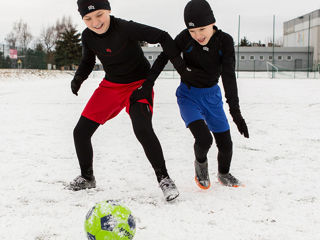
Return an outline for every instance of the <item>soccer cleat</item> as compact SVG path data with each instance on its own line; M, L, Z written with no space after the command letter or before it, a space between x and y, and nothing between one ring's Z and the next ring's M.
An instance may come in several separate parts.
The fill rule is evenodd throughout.
M202 189L209 189L211 185L208 172L208 160L204 161L206 162L201 163L196 160L195 161L195 180L197 185Z
M68 187L69 190L77 191L85 189L95 188L96 186L96 182L94 176L93 176L92 180L89 180L85 178L80 175L81 176L77 176L72 182L71 181Z
M241 186L241 185L240 181L236 178L230 173L224 174L218 173L218 175L217 176L220 183L225 186L232 187L237 187Z
M159 185L161 189L163 192L165 198L168 202L173 200L177 198L179 195L179 191L178 191L176 186L172 179L168 176L167 176L160 181Z

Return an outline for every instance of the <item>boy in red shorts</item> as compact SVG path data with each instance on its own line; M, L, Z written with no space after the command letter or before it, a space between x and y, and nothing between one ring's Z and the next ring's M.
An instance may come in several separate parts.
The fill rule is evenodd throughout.
M93 152L91 142L91 137L99 126L118 115L121 110L125 108L131 119L134 132L154 170L161 189L166 200L170 201L178 197L179 193L174 183L168 175L162 150L160 143L152 128L153 85L155 80L148 61L144 56L138 41L145 41L149 43L160 43L163 49L178 70L180 74L191 77L185 66L173 41L169 34L159 29L110 16L110 3L106 0L78 0L78 9L87 27L82 34L83 55L78 69L71 83L72 92L77 95L81 85L92 71L95 64L96 55L101 62L106 73L104 78L88 102L74 130L74 142L81 170L81 175L77 177L70 183L69 188L75 191L90 188L94 188L96 184L92 166L93 160Z

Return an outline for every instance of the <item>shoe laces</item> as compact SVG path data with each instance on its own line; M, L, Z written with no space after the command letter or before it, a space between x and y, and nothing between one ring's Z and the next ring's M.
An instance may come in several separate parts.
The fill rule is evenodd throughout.
M220 176L225 179L231 183L238 183L238 180L230 173L226 173L228 174L221 174Z
M166 189L170 189L175 188L174 182L168 177L164 178L163 180L161 180L160 184L160 188L166 190Z

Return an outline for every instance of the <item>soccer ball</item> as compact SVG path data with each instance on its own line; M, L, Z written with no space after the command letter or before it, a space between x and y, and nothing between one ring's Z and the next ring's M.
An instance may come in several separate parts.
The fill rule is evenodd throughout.
M85 224L84 225L88 240L130 240L134 237L136 229L135 218L131 215L131 211L127 207L121 206L118 202L109 200L98 203L93 207L89 211L86 216Z

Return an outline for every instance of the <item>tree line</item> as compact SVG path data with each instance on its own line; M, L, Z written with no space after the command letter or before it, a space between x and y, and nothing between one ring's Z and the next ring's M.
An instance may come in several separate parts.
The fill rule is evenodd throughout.
M54 25L46 27L42 29L39 37L34 37L31 32L28 24L21 19L13 24L12 30L5 38L6 43L10 49L18 49L18 59L10 59L9 56L5 56L5 51L0 48L0 68L14 68L19 67L37 69L46 69L49 65L54 66L58 69L74 69L80 62L82 52L81 41L81 35L76 29L76 25L72 22L71 17L64 17L58 19ZM252 47L252 46L265 47L266 45L261 43L261 40L257 43L251 42L244 36L241 40L239 46L243 46ZM267 46L271 46L273 44L270 38L265 42L268 42ZM278 40L275 44L275 46L280 46L283 44ZM146 42L140 42L141 46L147 46ZM33 41L33 46L30 46Z
M17 64L21 63L23 68L30 68L43 69L47 68L48 64L55 66L59 69L63 68L66 69L72 69L79 64L82 49L81 44L81 34L76 29L76 25L72 22L71 17L63 17L57 20L55 24L51 26L42 29L39 37L35 37L33 36L27 23L22 20L17 21L13 25L12 31L5 37L5 41L9 48L18 50L18 59L16 60L4 56L4 51L0 52L0 67L17 67ZM32 46L29 45L33 42Z

